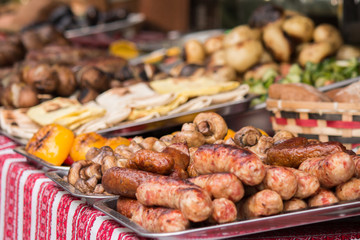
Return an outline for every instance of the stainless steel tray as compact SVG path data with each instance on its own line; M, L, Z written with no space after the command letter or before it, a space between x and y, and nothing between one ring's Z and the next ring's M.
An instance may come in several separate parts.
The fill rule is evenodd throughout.
M200 109L160 117L151 119L144 121L139 122L135 121L129 122L125 122L113 127L96 131L100 134L117 135L123 135L121 136L140 134L150 131L157 130L167 127L171 127L180 125L188 122L192 122L195 117L198 113L208 111L215 112L225 117L229 115L244 112L249 109L250 103L256 96L249 94L246 98L236 101L214 105Z
M93 26L84 27L76 29L73 29L65 31L65 37L69 39L78 37L89 36L95 34L111 32L116 31L122 31L131 30L139 24L141 24L145 19L145 15L141 13L130 13L128 17L126 19L122 20L115 21L113 22L100 24Z
M116 199L119 197L116 195L94 194L87 194L83 193L75 188L74 186L64 180L63 177L68 174L68 172L59 170L60 171L50 171L45 173L46 176L56 183L62 188L73 196L84 199L86 201L91 205L95 202L99 200L108 199Z
M360 215L360 201L345 202L334 205L303 210L294 212L284 213L277 215L249 220L239 221L231 223L215 225L206 227L195 227L188 230L171 233L150 233L144 229L116 211L116 199L109 200L102 200L95 203L94 207L112 218L119 223L129 228L141 236L158 239L226 239L234 237L238 237L256 233L277 230L292 227L346 218Z
M54 170L68 171L71 168L68 166L57 166L50 163L46 161L31 154L26 151L24 146L21 146L14 148L14 151L26 157L27 161L39 168L45 170L45 171Z

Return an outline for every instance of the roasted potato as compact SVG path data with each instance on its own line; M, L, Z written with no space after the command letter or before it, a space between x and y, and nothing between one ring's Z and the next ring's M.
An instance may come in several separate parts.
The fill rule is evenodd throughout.
M253 29L251 28L247 25L241 25L237 27L236 27L229 32L224 38L224 47L230 47L239 43L243 42L247 40L260 40L261 33L259 29Z
M246 41L225 49L225 54L226 60L228 65L234 68L239 72L243 72L259 62L263 49L261 42L257 40L248 40Z
M308 42L312 40L314 28L314 22L309 18L304 16L298 15L290 18L284 21L282 28L288 35L292 37L301 42Z
M331 43L332 47L332 52L334 52L338 50L343 43L343 40L341 34L339 30L333 26L329 24L320 24L315 28L313 36L314 40L314 42L327 42Z
M189 63L199 64L203 64L205 57L206 56L204 47L202 43L197 40L193 39L191 39L186 42L184 46L184 57L186 62Z
M353 58L359 58L360 56L360 48L355 46L347 45L342 45L337 52L336 57L336 59L341 60L345 60Z
M305 66L305 65L308 61L314 63L318 63L326 57L332 54L333 50L333 46L331 43L327 42L316 42L318 43L313 43L305 45L300 52L298 59L299 64L303 66Z
M263 37L264 42L266 46L271 52L275 59L282 62L289 62L292 52L291 45L289 39L287 39L284 33L280 27L273 25L269 25L264 28Z

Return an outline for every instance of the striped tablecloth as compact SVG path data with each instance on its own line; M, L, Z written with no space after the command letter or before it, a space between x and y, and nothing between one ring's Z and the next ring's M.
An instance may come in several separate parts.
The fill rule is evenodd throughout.
M13 152L12 149L17 145L5 137L0 135L0 174L1 179L0 200L0 239L80 239L88 240L93 239L140 239L130 230L122 226L99 211L88 205L83 201L70 195L45 176L44 172L35 168L27 163L25 158L20 155Z
M0 239L34 239L38 240L55 239L122 239L126 240L139 239L145 239L138 236L129 229L122 226L99 211L88 205L83 201L70 195L45 176L44 172L27 163L25 158L12 150L17 144L0 134L0 176L1 180L0 191ZM235 239L285 239L289 240L302 239L360 239L360 216L346 219L286 229L240 237Z

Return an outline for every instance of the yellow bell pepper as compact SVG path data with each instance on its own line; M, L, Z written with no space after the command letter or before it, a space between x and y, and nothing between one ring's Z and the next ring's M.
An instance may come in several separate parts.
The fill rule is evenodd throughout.
M63 163L68 156L72 145L74 140L74 133L70 130L58 124L50 124L43 127L37 132L33 136L26 145L25 150L29 153L42 159L54 165L59 166Z

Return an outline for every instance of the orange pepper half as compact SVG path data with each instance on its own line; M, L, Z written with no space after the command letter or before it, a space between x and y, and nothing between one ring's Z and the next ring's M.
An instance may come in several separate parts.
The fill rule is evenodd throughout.
M50 124L43 127L36 132L26 145L25 150L29 153L57 166L60 166L65 160L68 156L74 139L74 133L69 129L58 124Z
M129 146L130 144L130 140L126 138L122 137L111 137L113 138L108 138L105 144L106 146L110 146L114 151L116 147L120 145L124 145Z
M99 134L94 132L90 132L88 133L83 133L76 136L70 151L70 155L74 162L82 160L85 160L86 154L91 147L93 147L100 148L104 146L107 140L106 138Z

